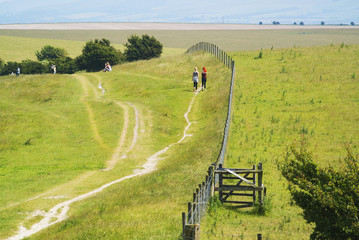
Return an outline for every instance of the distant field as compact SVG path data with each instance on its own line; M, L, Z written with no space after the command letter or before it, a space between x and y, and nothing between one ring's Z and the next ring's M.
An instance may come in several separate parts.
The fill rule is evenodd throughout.
M92 40L96 38L91 39L74 41L75 40L65 40L57 39L25 37L13 36L0 35L0 58L6 61L20 61L28 59L36 60L35 52L41 50L42 46L49 45L60 48L64 48L66 50L70 57L74 58L80 55L83 47L86 41ZM164 47L162 56L171 56L180 54L185 52L185 49L172 48ZM125 48L123 44L113 44L114 47L121 50L123 52ZM99 36L98 38L104 38Z
M60 39L64 40L85 41L97 38L106 38L117 44L122 44L126 43L128 37L134 34L140 35L145 34L153 35L168 48L175 48L186 49L197 42L206 41L216 44L226 51L232 51L264 49L271 48L283 48L297 46L306 46L325 45L345 43L348 44L359 44L359 28L352 28L348 29L344 28L337 29L282 29L260 30L4 30L0 30L0 36L18 36L30 38Z

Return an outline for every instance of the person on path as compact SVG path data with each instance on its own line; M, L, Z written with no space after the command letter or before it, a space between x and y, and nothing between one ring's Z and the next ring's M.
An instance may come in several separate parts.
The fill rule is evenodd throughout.
M18 67L17 69L16 76L19 76L20 74L20 68Z
M202 70L202 91L206 90L207 73L207 71L205 67L203 67Z
M199 73L197 69L197 66L196 68L195 66L194 71L192 75L192 80L194 84L193 93L196 89L197 91L198 81Z

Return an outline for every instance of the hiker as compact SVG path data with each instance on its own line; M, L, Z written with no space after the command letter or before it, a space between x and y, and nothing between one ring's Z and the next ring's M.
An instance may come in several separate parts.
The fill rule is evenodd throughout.
M16 76L19 76L20 74L20 68L18 67L17 69Z
M198 83L198 79L199 73L197 70L197 67L194 68L195 72L194 70L192 77L192 80L194 84L193 93L196 89L197 90Z
M110 66L109 62L106 62L105 65L105 70L104 68L103 72L110 71L108 72L112 71L112 67Z
M203 67L202 70L202 91L206 90L207 73L207 71L205 67Z
M53 63L51 66L51 73L56 74L56 67Z

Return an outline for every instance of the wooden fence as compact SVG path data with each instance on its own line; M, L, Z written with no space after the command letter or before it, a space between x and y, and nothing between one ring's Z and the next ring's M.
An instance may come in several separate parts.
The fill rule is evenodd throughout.
M234 204L238 207L250 207L254 205L254 203L258 201L258 203L263 204L263 197L265 196L266 190L263 184L263 175L262 162L257 165L253 165L252 169L235 169L223 168L221 163L215 171L215 175L219 175L219 183L215 190L219 192L219 200L223 203L227 203Z
M215 162L210 165L207 171L205 181L198 185L198 187L193 194L193 201L189 202L187 212L182 212L183 240L198 240L200 236L200 224L201 220L205 215L210 198L214 196L215 186L219 184L220 178L222 178L222 186L225 173L221 172L224 160L228 140L230 121L231 121L232 103L234 86L235 70L235 62L228 54L215 45L207 42L201 42L194 45L187 50L186 55L198 51L205 51L210 53L217 57L227 67L231 69L231 80L227 115L220 152ZM230 196L242 193L234 193L238 188L233 190L233 192L229 191L229 194L221 189L223 199L223 193L226 199ZM262 193L262 186L251 191L258 191ZM255 201L256 197L256 193L252 193L253 200ZM256 239L262 239L262 235L258 234ZM245 182L241 177L235 176L238 178ZM253 174L253 179L255 179L255 175ZM259 199L263 199L260 196Z

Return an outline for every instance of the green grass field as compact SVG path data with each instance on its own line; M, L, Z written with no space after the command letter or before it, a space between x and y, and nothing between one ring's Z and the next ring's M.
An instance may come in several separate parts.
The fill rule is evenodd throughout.
M202 225L203 239L231 239L232 235L236 239L255 239L256 233L262 233L265 239L308 239L312 229L300 215L301 209L290 204L290 198L285 179L281 177L276 166L276 161L282 158L286 152L286 147L304 138L315 152L316 162L323 167L330 165L336 168L341 168L338 159L346 156L345 144L350 144L354 152L358 155L359 143L359 131L358 127L359 115L359 80L358 76L359 52L359 45L335 45L323 47L293 48L274 50L263 50L263 59L256 59L259 55L259 51L249 52L237 52L233 54L236 64L237 74L233 115L226 167L247 168L262 161L264 170L264 180L272 209L266 216L258 216L250 209L242 210L234 209L229 206L222 206L214 207L215 215L209 214ZM228 235L222 238L223 233Z
M40 220L40 216L27 219L34 210L41 209L47 211L57 204L95 189L104 184L128 175L143 164L148 157L181 138L186 122L183 116L193 98L191 76L194 66L206 66L209 71L209 89L196 97L189 116L192 123L189 132L192 136L182 143L172 147L164 155L155 172L119 183L90 198L72 204L66 220L34 235L29 239L181 239L181 212L185 211L195 189L204 179L208 165L217 158L224 125L231 72L209 54L179 55L184 49L167 49L168 53L164 58L115 66L111 73L79 73L72 75L28 75L0 77L0 239L11 236L22 222L26 228ZM265 239L308 239L312 228L300 215L301 209L291 205L286 183L277 170L275 163L286 152L286 146L305 137L316 152L318 163L322 166L332 165L338 167L338 159L345 154L344 144L349 143L356 154L359 145L358 130L359 108L358 67L359 45L332 44L357 40L356 31L343 34L324 32L322 37L327 37L323 47L298 47L296 36L303 36L308 43L320 34L299 34L294 31L282 43L292 48L270 49L274 40L252 40L270 33L262 32L240 41L233 38L233 44L226 45L225 49L243 47L259 49L265 46L262 58L258 59L259 50L230 53L236 62L235 94L228 154L225 166L244 168L260 162L264 164L264 180L272 209L266 216L259 216L250 209L240 210L225 206L214 206L201 224L201 239L255 239L256 233L262 233ZM0 59L21 61L26 54L30 56L44 44L53 41L33 38L45 32L23 32L21 37L3 36L3 29L0 33ZM85 40L85 33L79 33L83 39L73 39L84 42L54 41L54 46L62 47L78 55ZM132 105L138 109L140 125L136 144L133 150L126 152L134 137L131 133L135 130L135 111ZM206 40L215 34L200 32L193 40L187 35L182 36L183 44ZM119 160L111 171L100 171L110 165L114 153L127 154L127 158ZM66 37L65 33L49 31L46 39ZM98 88L99 80L106 91L104 96ZM127 135L120 142L127 122ZM21 44L26 34L30 34L26 44ZM217 31L218 46L223 46ZM274 31L271 39L275 39L278 33ZM165 47L174 46L166 42Z
M181 138L186 123L183 116L189 106L190 101L193 97L191 75L195 65L206 66L213 71L208 91L197 96L189 117L195 123L190 127L191 138L171 149L160 163L156 172L118 184L91 198L71 205L70 218L62 223L39 233L38 238L54 239L65 238L69 239L86 237L95 238L146 238L151 235L155 240L164 237L175 238L180 234L181 211L190 197L188 193L202 178L202 170L215 158L218 151L224 122L226 99L228 95L230 71L210 55L197 54L193 56L177 56L116 66L111 73L82 73L71 75L22 75L18 78L11 76L1 77L1 140L1 202L0 235L6 237L15 231L21 222L28 228L42 217L26 219L29 213L39 209L48 210L56 204L92 190L106 183L130 174L145 162L146 158ZM128 157L124 160L119 160L114 169L105 172L101 171L111 157L123 129L124 117L124 110L115 105L118 101L124 104L131 103L139 109L141 131L134 149L127 153ZM134 130L134 111L129 108L129 132ZM103 97L97 87L99 80L107 91ZM133 137L128 133L124 146L129 145ZM163 215L163 219L153 222L157 215ZM140 222L141 230L137 229Z
M49 45L60 48L64 48L67 52L70 57L74 58L82 54L82 49L87 41L93 40L96 38L84 38L81 40L69 40L37 38L30 37L16 36L9 36L0 34L0 57L4 62L11 61L16 61L20 62L27 59L36 60L35 52L42 50L40 49L46 45ZM163 56L172 56L184 53L185 49L165 47L163 50ZM117 43L112 44L115 48L121 50L122 53L125 48L124 44L127 42L125 40L122 44L115 44ZM99 40L105 37L98 36Z
M347 44L359 44L359 29L327 29L308 30L299 29L287 30L243 30L235 31L227 30L211 31L205 30L195 31L189 30L183 31L173 30L174 31L163 30L132 31L100 30L93 31L85 30L0 30L0 36L14 36L34 38L58 39L76 41L86 41L97 38L108 38L112 43L121 44L125 44L130 36L134 34L139 35L146 34L155 36L166 48L187 49L191 46L199 42L206 41L216 44L226 51L242 51L264 49L273 47L276 48L286 48L296 46L314 46L321 45L340 44L343 42ZM184 52L177 52L178 54Z

